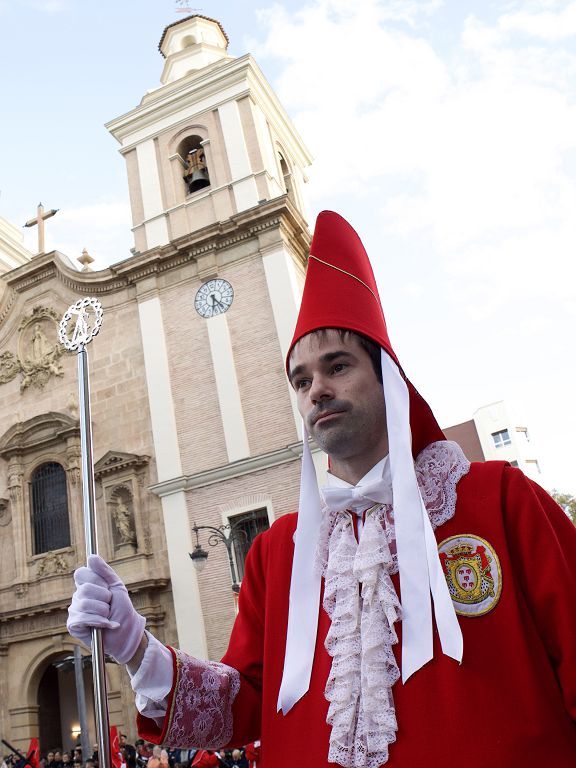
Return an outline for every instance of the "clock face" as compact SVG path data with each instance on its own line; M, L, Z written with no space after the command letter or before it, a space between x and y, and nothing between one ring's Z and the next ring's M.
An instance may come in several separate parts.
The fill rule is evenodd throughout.
M204 283L197 292L194 303L195 309L202 317L207 318L217 315L222 314L228 310L232 303L234 296L234 292L230 283L223 279L217 278Z

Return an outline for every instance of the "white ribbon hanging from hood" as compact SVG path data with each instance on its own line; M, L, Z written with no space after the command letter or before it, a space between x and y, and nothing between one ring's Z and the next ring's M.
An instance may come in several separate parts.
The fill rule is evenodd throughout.
M408 387L395 362L382 349L381 360L383 388L386 404L387 424L402 608L402 677L403 683L433 657L432 597L435 618L443 652L458 661L462 661L463 645L462 634L439 560L434 533L417 482L412 455ZM308 442L308 435L304 427L304 438L299 512L290 590L287 638L283 675L276 709L286 714L308 690L312 670L318 623L321 576L314 568L315 553L319 542L322 509L314 466Z

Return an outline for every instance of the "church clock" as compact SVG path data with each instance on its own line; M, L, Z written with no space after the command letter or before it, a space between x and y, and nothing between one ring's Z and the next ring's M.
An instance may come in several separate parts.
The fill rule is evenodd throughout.
M234 292L231 284L227 281L223 279L218 278L209 280L200 287L196 294L194 302L195 309L202 317L206 318L225 313L230 307L234 297Z

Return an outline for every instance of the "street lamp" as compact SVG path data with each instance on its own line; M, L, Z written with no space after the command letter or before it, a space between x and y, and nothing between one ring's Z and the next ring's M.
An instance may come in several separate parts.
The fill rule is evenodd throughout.
M255 513L250 517L242 516L242 520L235 523L229 523L218 527L206 525L197 526L196 523L192 528L196 536L196 543L193 552L189 554L198 573L204 569L208 558L209 552L203 549L199 541L199 532L205 530L209 532L208 539L208 545L213 547L223 543L227 550L232 583L232 589L234 593L238 594L240 589L240 585L237 578L237 572L233 554L233 550L234 544L240 542L243 538L244 543L248 543L248 535L242 526L247 520L256 519Z

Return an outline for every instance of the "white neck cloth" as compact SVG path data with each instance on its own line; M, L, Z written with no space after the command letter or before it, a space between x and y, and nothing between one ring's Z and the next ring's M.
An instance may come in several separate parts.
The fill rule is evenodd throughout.
M387 423L402 607L402 677L403 683L433 657L432 597L437 628L443 653L461 662L463 650L462 634L442 571L433 530L418 486L412 456L408 388L394 361L382 349L381 360L383 387L386 401ZM276 709L286 714L309 689L317 633L321 577L314 564L320 534L322 511L315 470L308 441L308 435L304 427L303 452L299 512L289 599L289 610L284 670Z

